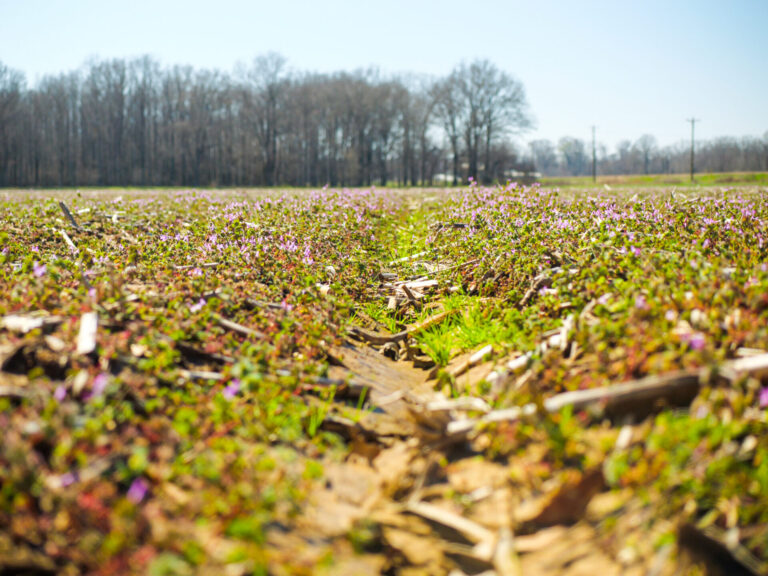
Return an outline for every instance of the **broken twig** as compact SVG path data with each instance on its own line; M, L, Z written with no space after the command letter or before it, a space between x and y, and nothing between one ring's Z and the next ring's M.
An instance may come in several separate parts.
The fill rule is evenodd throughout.
M356 326L351 326L349 330L352 336L374 345L384 345L388 343L394 343L402 341L408 337L432 327L438 324L451 315L458 312L455 310L451 310L433 316L403 331L390 335L386 335L372 332Z
M218 315L214 315L214 318L219 326L231 331L247 336L253 336L260 339L265 338L264 334L260 332L229 320Z
M77 223L74 217L71 212L67 206L63 201L59 201L59 205L62 211L73 227L78 230L82 230L81 226Z

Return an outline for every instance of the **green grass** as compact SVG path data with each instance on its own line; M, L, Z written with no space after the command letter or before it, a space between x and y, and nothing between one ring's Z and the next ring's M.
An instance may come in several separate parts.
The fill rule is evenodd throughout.
M280 573L267 559L271 530L298 531L311 494L324 486L324 464L347 462L351 451L367 447L331 430L333 417L361 424L382 414L367 395L355 401L316 386L334 367L330 349L344 344L349 323L397 332L445 311L454 312L413 339L442 368L457 355L491 343L500 371L512 357L529 352L530 364L499 387L479 385L454 393L478 395L489 405L503 409L541 401L564 391L589 389L680 369L717 369L744 348L768 350L768 194L749 188L724 193L706 189L670 194L686 182L683 176L617 177L614 191L590 188L588 179L572 179L573 193L537 187L468 187L439 194L382 190L137 192L33 193L0 201L0 316L41 312L64 319L45 334L0 328L0 349L19 386L37 395L0 396L0 418L6 427L0 447L0 538L8 525L39 549L55 549L73 574L108 565L118 574L135 565L138 572L223 572L227 559L209 558L211 537L226 540L231 558ZM563 412L490 427L475 456L507 467L522 497L534 494L566 472L604 464L610 487L633 490L639 502L656 503L650 518L734 525L750 536L742 543L765 559L768 462L764 382L746 379L726 384L709 381L689 411L669 411L636 423L637 440L623 453L613 453L618 428L587 411ZM389 311L381 272L392 282L426 276L438 280L413 307ZM75 354L81 315L93 311L99 318L97 350L87 355ZM79 250L70 250L59 232L67 226L56 200L64 197L85 231L66 227ZM766 175L701 175L700 185L728 186L737 181L765 182ZM570 315L575 319L567 345L540 346ZM377 533L351 531L350 544L365 549ZM250 329L242 333L223 327L222 318ZM330 265L335 271L330 290L322 290ZM431 274L419 261L448 266ZM417 260L389 262L425 251ZM446 385L444 369L434 386Z
M540 179L543 186L569 187L580 187L607 186L620 188L643 187L664 187L675 186L680 187L703 186L768 186L768 172L729 172L727 173L696 173L692 184L689 174L616 175L598 175L596 184L590 176L566 177L547 177Z

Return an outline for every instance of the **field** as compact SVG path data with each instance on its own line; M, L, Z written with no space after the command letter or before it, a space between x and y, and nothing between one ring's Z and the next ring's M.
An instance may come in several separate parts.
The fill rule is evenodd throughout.
M660 174L638 175L597 175L597 186L607 186L611 188L648 187L669 187L685 188L701 186L709 187L718 186L723 187L760 186L764 187L768 186L768 173L762 172L727 172L723 173L709 173L695 174L694 182L691 182L689 174ZM580 176L576 177L548 177L541 180L546 187L583 187L595 186L591 176Z
M768 574L768 348L768 195L760 188L644 188L562 190L511 185L505 187L420 190L208 191L204 190L3 192L0 200L0 574L499 574Z

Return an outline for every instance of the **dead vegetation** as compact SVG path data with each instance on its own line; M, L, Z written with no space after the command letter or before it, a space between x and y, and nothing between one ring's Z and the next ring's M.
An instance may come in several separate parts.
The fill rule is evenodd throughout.
M5 432L0 457L0 573L165 573L496 574L675 574L699 570L714 574L766 574L766 427L768 341L759 321L765 309L763 255L742 245L762 229L763 201L754 215L739 197L698 211L701 223L723 210L742 214L742 236L732 239L733 219L707 224L709 244L690 245L697 228L683 222L685 201L560 198L535 189L471 189L442 199L366 191L333 191L314 199L289 194L240 198L192 193L171 198L89 199L79 211L64 203L4 204L5 232L0 327L0 424ZM657 234L650 221L680 222L674 234ZM354 227L316 225L331 218L358 222ZM605 221L619 221L620 242Z

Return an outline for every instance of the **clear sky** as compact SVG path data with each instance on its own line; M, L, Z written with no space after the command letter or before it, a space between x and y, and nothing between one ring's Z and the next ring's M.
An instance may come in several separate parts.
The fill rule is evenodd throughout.
M524 83L537 127L525 139L545 138L556 140L566 135L590 139L590 125L597 125L598 140L612 147L622 139L634 140L646 132L655 135L662 146L689 138L688 116L698 117L697 137L764 135L768 130L768 0L494 0L389 0L377 2L366 0L0 0L0 62L24 72L32 85L44 75L74 70L92 56L107 58L151 54L164 64L183 64L231 71L237 62L247 63L259 54L274 50L284 55L296 70L321 71L350 70L374 65L386 73L410 72L438 76L448 73L459 61L486 57Z

